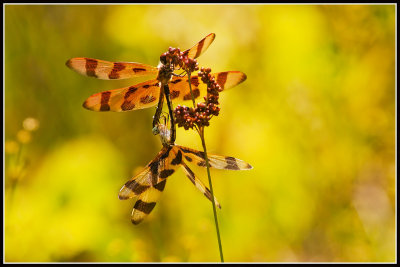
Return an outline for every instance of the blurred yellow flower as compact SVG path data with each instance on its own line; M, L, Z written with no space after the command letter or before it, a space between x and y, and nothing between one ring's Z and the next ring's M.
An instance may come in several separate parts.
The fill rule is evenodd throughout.
M39 121L36 119L31 117L27 117L23 122L23 128L28 131L34 131L38 129L39 127Z
M9 140L5 142L5 152L8 154L13 154L17 153L19 149L19 145L16 141L12 140Z
M20 130L19 132L18 130L17 137L18 141L19 141L24 144L28 143L30 142L32 137L31 136L30 132L25 130Z

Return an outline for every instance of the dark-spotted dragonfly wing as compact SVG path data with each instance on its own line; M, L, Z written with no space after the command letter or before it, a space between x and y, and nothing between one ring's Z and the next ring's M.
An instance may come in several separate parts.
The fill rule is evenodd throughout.
M217 155L208 153L208 158L210 166L217 169L236 170L248 170L254 168L250 164L242 160L238 159L234 157ZM186 162L190 162L199 166L204 167L206 166L206 162L204 152L182 146L176 145L180 150L183 154L183 158Z
M110 90L94 94L88 98L86 100L83 104L83 107L90 110L97 111L113 111L117 112L133 110L142 109L154 106L157 104L160 94L160 90L159 81L155 80L150 80L148 81L131 86L123 88Z
M115 79L124 79L152 75L156 77L158 70L157 68L152 66L140 63L130 62L113 62L102 60L89 58L79 57L77 58L72 58L67 61L66 65L73 70L83 75L100 79L108 80Z
M172 147L164 146L154 159L149 163L143 171L124 184L119 193L119 199L123 200L135 197L137 197L137 200L134 205L131 216L132 223L137 224L141 222L154 208L165 187L166 181L167 178L174 173L179 164L176 164L177 150Z
M177 77L173 76L169 84L171 101L172 100L175 102L183 101L192 99L189 86L188 79L187 77ZM223 90L229 89L241 83L247 79L246 75L239 71L225 71L227 72L212 73L211 75L215 78L216 82L220 85ZM202 79L195 75L191 77L191 85L193 94L195 99L204 97L207 93L207 85L200 80Z
M198 57L204 52L205 52L210 45L214 40L215 38L215 34L213 33L211 33L205 37L195 45L191 48L184 51L183 54L187 54L189 58L190 58L194 59Z
M183 160L180 164L184 172L189 179L201 193L205 196L211 201L212 201L212 195L210 191L194 173L184 162ZM215 196L214 195L214 199L215 205L219 208L221 208L221 206Z

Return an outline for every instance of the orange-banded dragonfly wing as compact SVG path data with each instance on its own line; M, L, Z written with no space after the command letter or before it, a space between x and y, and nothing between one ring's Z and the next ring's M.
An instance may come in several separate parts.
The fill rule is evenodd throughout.
M72 58L67 61L66 65L73 70L83 75L97 78L106 80L115 79L125 79L135 77L145 76L150 75L156 76L158 72L157 68L152 66L140 63L130 62L113 62L89 58L80 57L82 58Z
M165 186L167 178L174 173L180 162L177 153L177 149L171 146L164 146L154 159L146 166L146 168L126 183L121 189L119 193L119 199L123 200L135 197L137 196L138 198L132 211L131 219L132 223L137 224L141 222L153 209Z
M233 157L227 156L223 156L207 153L208 158L210 167L218 169L237 170L248 170L254 168L250 164L242 160ZM191 162L199 166L204 167L206 166L206 162L204 152L185 147L177 145L174 145L183 153L183 157L187 162Z
M212 195L209 189L203 184L201 180L197 178L192 170L182 161L181 166L184 171L184 172L189 179L196 187L201 192L212 202ZM215 196L214 195L214 199L215 205L219 208L221 208L221 206Z
M82 106L89 110L98 111L113 111L117 112L141 109L151 107L156 105L160 96L160 90L159 81L155 80L151 80L131 86L123 88L106 91L94 94L85 100Z
M183 52L183 54L187 54L189 58L190 58L194 59L198 57L204 52L205 52L210 45L214 40L215 38L215 34L213 33L211 33L205 37L195 45L191 48Z
M170 97L174 102L177 101L191 100L192 99L189 86L188 79L187 77L177 77L173 76L169 84L170 92ZM243 72L237 71L225 71L227 72L212 73L211 75L215 78L216 82L220 85L223 90L229 89L241 83L246 80L246 76ZM202 79L197 76L191 76L191 85L193 94L195 99L205 96L207 93L207 85L200 80Z
M94 94L85 100L83 106L87 109L95 111L113 111L117 112L141 109L151 107L157 105L160 95L160 83L156 80L151 80L124 88L110 90ZM174 101L181 101L190 100L191 98L190 90L187 77L173 77L169 84L170 90L170 98ZM226 90L239 84L246 79L246 75L239 71L228 71L212 74L222 89ZM207 85L202 82L197 75L190 78L191 80L193 93L196 99L207 94Z
M131 215L131 222L136 225L140 223L146 216L150 214L150 213L154 208L164 189L166 183L166 179L161 182L155 185L148 188L148 189L138 196L138 198L133 207Z
M206 167L204 152L199 151L178 145L174 145L174 149L177 149L176 155L176 162L180 161L180 165L191 182L195 185L198 190L212 202L212 195L210 191L194 173L188 166L185 162L190 162L198 165L199 166ZM251 165L239 159L232 157L228 157L210 154L208 154L209 162L210 166L214 168L220 169L235 170L245 170L252 169ZM222 208L215 196L214 197L215 205L220 208Z
M132 223L137 224L141 222L154 208L156 203L164 189L166 184L166 179L174 173L179 165L182 168L185 174L201 193L212 202L212 196L210 191L186 164L188 161L204 168L205 164L204 152L199 151L185 147L176 145L167 145L167 143L163 143L163 148L152 161L148 164L144 170L127 182L121 189L119 193L119 199L124 200L129 199L134 197L138 197L132 210L131 219ZM208 155L210 166L218 169L239 170L252 169L251 165L239 159L211 154ZM222 207L214 196L214 200L217 207ZM170 133L170 131L160 131L160 135Z

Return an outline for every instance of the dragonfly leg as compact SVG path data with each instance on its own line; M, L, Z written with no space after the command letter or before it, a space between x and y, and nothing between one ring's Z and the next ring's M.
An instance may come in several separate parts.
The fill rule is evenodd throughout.
M176 137L176 129L173 114L173 108L170 96L169 86L167 84L163 86L164 91L170 116L170 120L171 126L170 124L171 130L171 144L174 144Z
M164 90L162 87L160 91L159 101L157 107L156 112L153 118L153 128L156 127L159 122L159 121L162 111L164 99Z

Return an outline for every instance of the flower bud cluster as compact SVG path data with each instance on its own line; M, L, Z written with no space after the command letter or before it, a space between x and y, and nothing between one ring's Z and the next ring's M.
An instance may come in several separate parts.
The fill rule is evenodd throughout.
M187 72L190 73L198 70L199 69L197 60L193 59L188 57L187 54L182 53L182 64L183 65L179 66Z
M166 65L169 64L173 65L174 68L179 66L179 68L183 69L188 72L198 71L198 64L197 60L188 57L188 53L184 52L181 52L179 48L175 48L169 47L168 51L164 53L160 56L160 60L162 64Z
M207 95L205 98L204 96L205 102L197 103L197 107L195 108L178 105L175 109L175 121L178 125L178 127L184 127L185 130L192 129L195 125L198 128L206 126L209 126L209 120L214 116L218 116L220 111L218 99L219 97L219 93L222 89L215 80L215 78L210 74L211 70L210 68L202 68L198 75L201 79L203 83L207 84Z
M175 66L179 65L181 61L181 53L179 48L175 48L169 47L168 51L164 53L160 56L160 60L162 64L167 65L167 64L171 64Z

